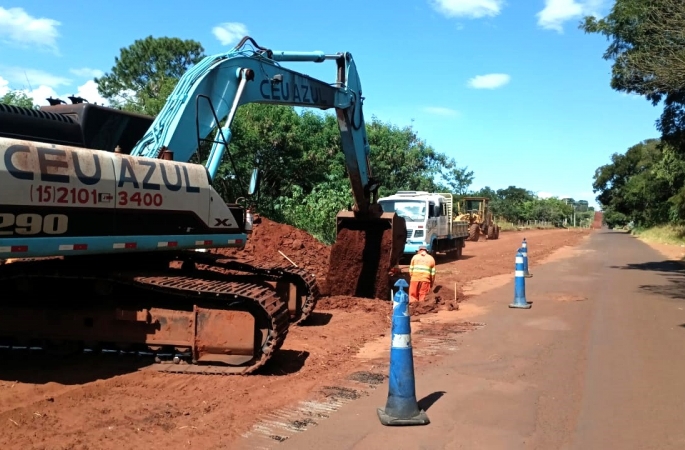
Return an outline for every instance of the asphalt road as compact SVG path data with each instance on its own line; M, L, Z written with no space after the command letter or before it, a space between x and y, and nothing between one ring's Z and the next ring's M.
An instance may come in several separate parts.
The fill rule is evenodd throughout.
M349 404L318 425L271 447L281 449L508 449L659 450L685 449L685 271L677 263L670 263L646 245L628 235L604 230L593 234L571 258L535 267L533 278L526 281L527 299L534 303L530 310L516 310L506 307L513 299L512 283L471 300L486 312L469 320L487 323L485 327L464 335L458 350L427 367L416 367L417 396L432 422L426 426L404 427L382 427L376 415L376 408L386 403L387 383L368 396Z

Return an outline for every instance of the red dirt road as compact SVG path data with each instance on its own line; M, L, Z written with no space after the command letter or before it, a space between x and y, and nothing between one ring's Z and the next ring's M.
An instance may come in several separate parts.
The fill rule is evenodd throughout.
M397 450L431 449L584 450L594 449L649 450L682 450L685 446L685 418L682 413L685 396L682 379L685 368L685 348L682 344L685 330L685 266L680 262L663 256L626 233L604 230L596 232L578 247L560 252L569 257L535 268L535 276L526 283L526 296L533 306L527 310L513 310L507 307L514 289L512 281L462 305L461 316L486 324L477 331L459 336L452 348L444 348L436 354L431 365L415 361L417 400L430 419L430 426L385 427L380 424L375 410L386 405L388 390L387 381L363 398L349 403L304 432L289 433L286 443L270 442L270 438L254 439L244 448L359 450L387 448ZM425 352L428 343L415 340L414 353ZM431 324L416 331L412 324L412 342L419 333L435 326ZM449 322L450 312L437 315Z
M334 384L354 371L374 369L369 364L352 357L364 343L382 337L390 330L390 304L384 301L341 297L322 298L308 324L291 328L282 350L260 374L245 376L223 376L163 374L139 368L132 362L111 357L54 364L46 360L4 355L0 375L0 447L4 449L111 449L132 448L161 449L192 448L210 449L227 448L266 413L310 397L324 386ZM462 260L438 265L435 298L447 309L447 300L453 299L455 281L459 301L463 301L462 287L473 280L499 275L506 283L513 269L515 251L525 236L528 240L531 271L558 248L575 245L591 231L533 230L534 231L501 233L499 240L467 243ZM317 257L312 246L293 236L288 247L274 239L269 243L273 258L282 258L278 250L297 261L293 249L308 251L307 267L319 274L326 273L325 268L311 266ZM318 246L318 260L327 260L326 247ZM431 355L420 356L429 364Z

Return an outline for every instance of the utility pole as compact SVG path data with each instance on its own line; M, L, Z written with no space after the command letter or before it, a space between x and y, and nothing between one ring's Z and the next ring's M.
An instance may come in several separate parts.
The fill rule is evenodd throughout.
M573 211L573 226L575 229L576 225L576 207L574 204Z

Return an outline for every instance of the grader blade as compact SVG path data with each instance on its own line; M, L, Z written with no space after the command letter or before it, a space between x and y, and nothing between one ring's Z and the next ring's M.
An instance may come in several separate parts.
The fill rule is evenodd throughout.
M331 250L327 282L330 295L344 295L368 298L389 299L391 269L398 265L404 250L407 233L405 220L393 212L366 216L350 211L342 211L336 216L337 226L337 238Z

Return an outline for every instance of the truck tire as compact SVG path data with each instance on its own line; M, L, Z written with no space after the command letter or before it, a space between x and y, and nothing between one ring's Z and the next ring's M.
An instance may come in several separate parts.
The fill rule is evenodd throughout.
M452 250L448 253L448 257L450 261L458 260L459 258L459 252L461 243L457 240L453 238L452 245L450 250Z
M431 243L431 250L427 252L430 255L435 259L437 259L437 241L435 240L434 239Z
M495 235L494 239L498 239L499 238L500 228L498 225L495 225Z
M479 225L476 223L470 225L469 230L469 234L468 239L469 241L473 241L475 242L479 240L480 232Z

